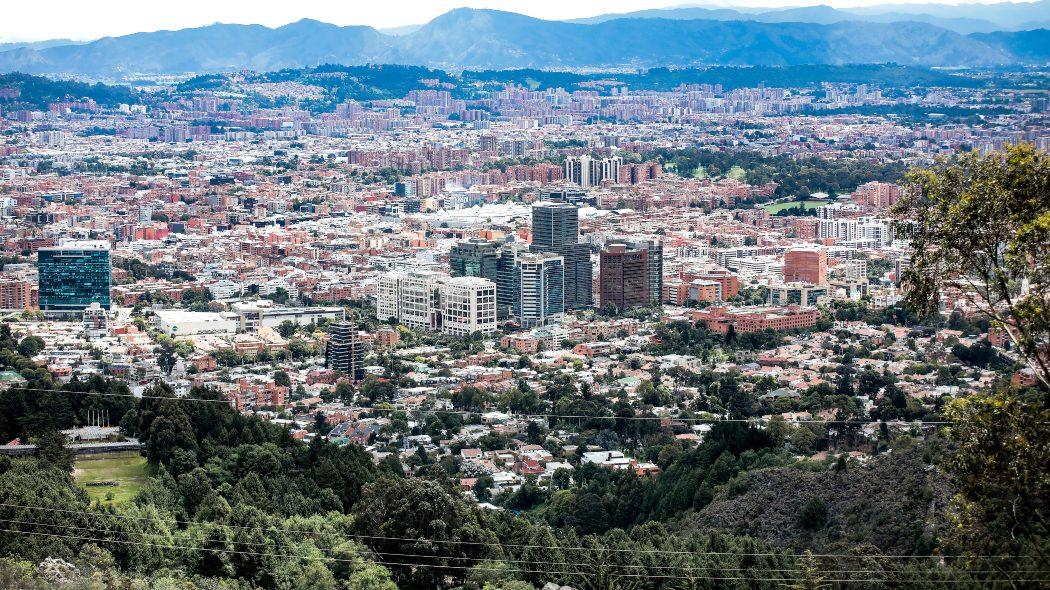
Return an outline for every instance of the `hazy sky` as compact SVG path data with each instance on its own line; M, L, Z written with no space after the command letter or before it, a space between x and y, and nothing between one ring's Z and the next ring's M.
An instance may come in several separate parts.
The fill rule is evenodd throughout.
M0 4L0 41L19 41L67 38L82 40L139 32L200 26L216 22L235 23L254 23L277 26L308 17L340 25L361 24L382 28L423 23L455 7L496 8L548 19L565 19L650 8L658 8L688 3L663 0L344 0L178 0L174 2L147 0L46 0L42 3L6 0ZM714 0L687 4L785 7L818 4L845 7L889 2L907 4L909 0ZM988 3L999 0L966 0Z

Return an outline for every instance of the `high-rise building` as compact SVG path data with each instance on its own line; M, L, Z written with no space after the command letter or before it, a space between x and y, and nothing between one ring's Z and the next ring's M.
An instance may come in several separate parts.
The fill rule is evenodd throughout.
M564 176L565 180L585 188L599 185L603 181L607 180L614 184L619 183L622 159L618 157L611 157L597 160L587 154L576 157L566 157L564 164Z
M620 311L649 305L650 301L649 290L648 251L630 248L624 243L609 244L600 254L600 269L599 280L600 306L602 310L611 310Z
M532 249L540 251L555 251L565 245L578 243L579 223L577 207L567 203L542 201L534 204L532 210Z
M509 317L517 307L520 302L520 272L517 265L517 260L520 255L528 251L526 245L518 243L506 243L500 250L500 255L497 262L497 316L502 319Z
M480 277L496 282L498 271L499 245L495 242L475 238L461 242L452 247L449 256L451 277Z
M564 310L570 310L590 307L593 303L592 288L593 271L590 258L590 247L586 244L579 243L578 208L568 203L538 202L532 208L532 242L529 249L533 252L548 252L558 254L563 258L564 272Z
M100 241L68 242L58 247L41 248L38 252L39 288L39 303L42 311L55 313L80 312L95 302L108 311L111 304L111 269L109 243Z
M620 157L611 157L600 160L600 177L598 181L608 180L612 183L615 184L619 182L620 172L622 161Z
M399 197L415 197L417 193L417 188L415 180L406 179L395 183L395 195Z
M330 337L326 345L325 354L325 364L326 368L341 372L355 382L364 380L364 355L363 344L359 336L356 324L352 321L340 321L330 324Z
M492 280L472 276L452 277L441 285L442 315L442 332L455 336L467 336L474 333L491 334L497 330L497 286Z
M495 135L486 134L479 137L479 150L485 152L496 152L498 148L498 141Z
M411 329L437 331L440 327L440 285L445 276L433 271L420 269L390 271L380 276L377 281L376 296L376 314L378 319L383 320L394 319Z
M31 279L21 278L5 279L0 279L0 309L9 310L17 310L32 309L36 307L36 295L35 290L38 286L33 284Z
M582 187L590 187L597 184L596 173L597 171L594 159L587 155L582 155L578 157L567 157L564 164L565 167L564 176L566 180Z
M649 305L659 305L662 299L663 287L663 243L658 239L636 239L628 241L628 245L638 250L645 250L647 254L647 262Z
M565 312L564 297L564 260L561 256L551 253L523 253L518 256L516 264L519 276L520 294L514 311L522 327L529 328L546 325L561 316Z
M827 254L825 250L817 248L800 248L786 251L784 257L784 282L788 283L797 282L803 282L815 285L825 285L827 270Z

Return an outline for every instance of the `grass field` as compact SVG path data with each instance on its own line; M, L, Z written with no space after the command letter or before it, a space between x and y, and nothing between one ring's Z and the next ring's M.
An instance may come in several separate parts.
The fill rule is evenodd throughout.
M82 457L76 461L74 475L76 480L87 492L93 501L98 500L104 503L122 503L130 501L136 496L147 477L147 463L145 458L137 454L129 454L120 456ZM118 485L88 485L88 484L114 481Z
M792 208L801 203L808 209L815 209L826 205L831 201L817 200L806 200L801 202L797 201L792 201L770 204L763 207L770 213L774 214L784 209Z

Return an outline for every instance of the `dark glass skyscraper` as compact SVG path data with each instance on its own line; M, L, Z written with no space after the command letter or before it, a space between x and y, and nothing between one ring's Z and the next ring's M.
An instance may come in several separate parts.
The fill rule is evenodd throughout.
M497 282L499 250L497 243L479 239L471 239L459 243L452 247L450 254L450 275L454 277L469 276L485 278Z
M55 313L80 312L95 302L108 311L111 306L111 266L109 245L105 242L72 242L58 247L40 249L38 253L39 288L39 304L42 311Z
M517 307L520 302L520 272L517 265L517 259L521 253L527 252L526 245L512 242L502 245L497 263L497 314L500 319L504 319L517 312Z
M579 227L577 207L565 202L537 202L532 209L532 247L537 250L544 251L553 251L565 245L578 243L578 235Z
M364 380L363 345L359 337L356 324L351 321L341 321L331 324L330 338L327 343L325 353L325 364L327 368L341 372L354 381L358 382Z
M590 307L593 301L592 292L593 271L591 266L589 245L579 243L578 207L568 203L550 202L540 202L533 205L532 213L532 242L529 250L536 252L550 252L562 256L564 260L564 285L565 309L570 310Z

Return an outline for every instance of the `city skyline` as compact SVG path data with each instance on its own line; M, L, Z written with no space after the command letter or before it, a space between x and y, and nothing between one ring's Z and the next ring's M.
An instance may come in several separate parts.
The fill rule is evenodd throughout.
M192 28L218 23L231 24L257 24L275 28L306 18L318 20L342 26L363 25L383 30L420 25L455 8L469 7L509 11L547 20L563 20L648 9L664 9L694 7L766 9L772 10L811 6L829 6L840 9L873 6L900 6L902 10L915 5L1007 4L996 0L974 0L963 2L928 2L921 0L882 2L875 0L749 0L670 4L663 0L618 0L573 2L570 6L551 0L540 0L526 4L505 0L474 1L448 0L421 2L414 0L397 0L379 5L356 5L351 8L313 0L291 4L260 4L237 0L217 4L196 0L186 0L181 11L161 10L124 0L106 2L108 10L100 11L97 6L66 0L53 2L54 9L42 14L33 4L17 4L5 7L5 17L0 25L0 43L22 43L61 39L88 41L110 36L121 36L135 33Z
M82 43L0 44L0 522L0 589L369 590L674 590L681 588L1029 588L1045 582L1050 481L1050 2L784 9L710 8L649 9L671 0L517 4L498 0L327 7L314 0L277 6L186 1L164 8L127 2L8 7L0 33L53 37L144 32Z

